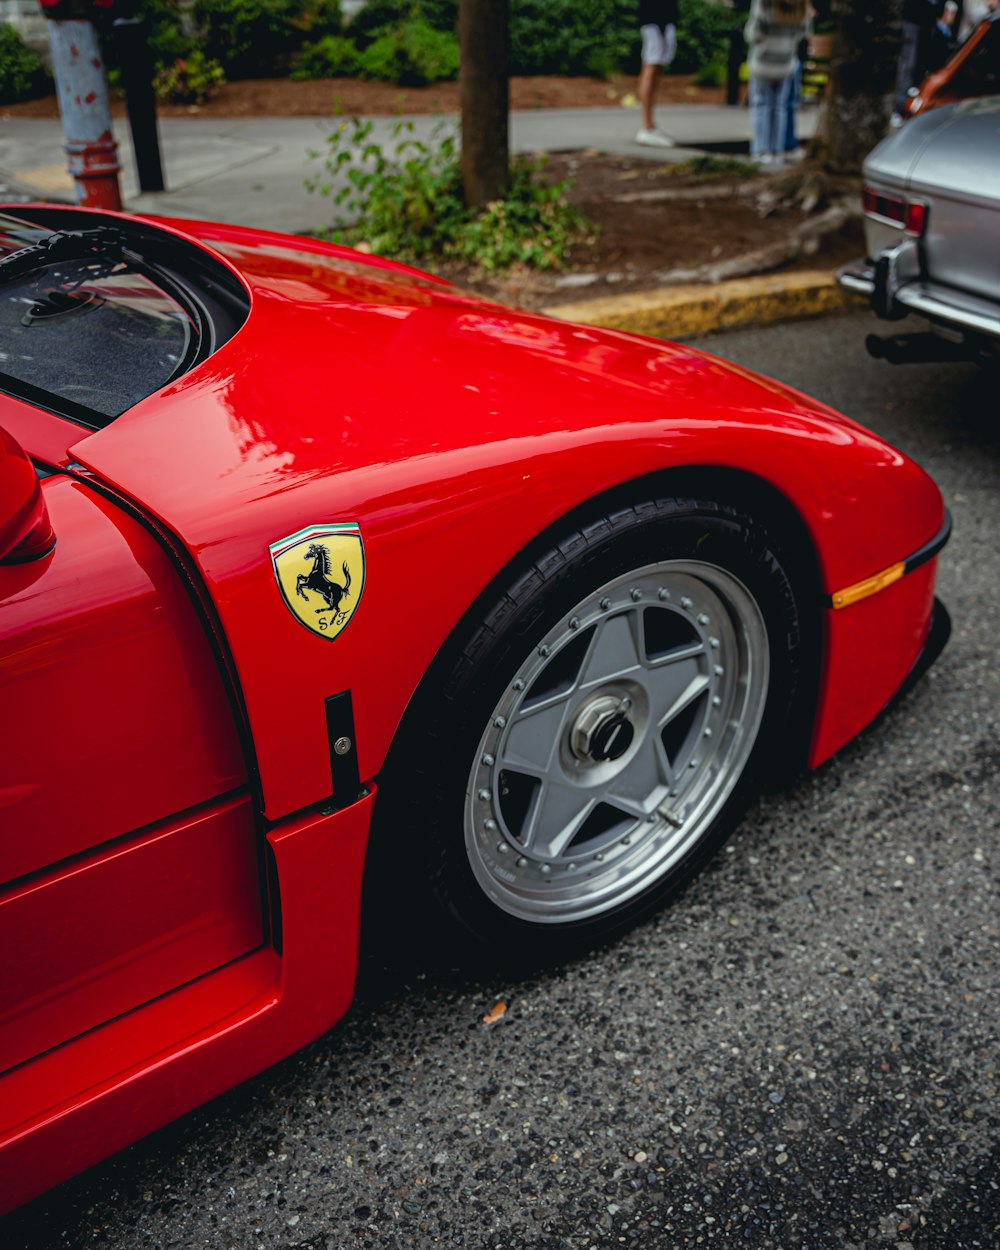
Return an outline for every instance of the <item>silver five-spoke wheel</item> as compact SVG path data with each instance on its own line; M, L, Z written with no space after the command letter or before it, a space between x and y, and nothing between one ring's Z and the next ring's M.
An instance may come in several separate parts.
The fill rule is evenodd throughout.
M767 628L759 605L740 580L724 568L689 559L644 566L604 583L571 608L523 659L487 721L469 777L465 811L465 846L477 884L497 906L518 919L542 925L581 921L616 908L681 863L712 825L743 772L756 740L768 693L769 661Z

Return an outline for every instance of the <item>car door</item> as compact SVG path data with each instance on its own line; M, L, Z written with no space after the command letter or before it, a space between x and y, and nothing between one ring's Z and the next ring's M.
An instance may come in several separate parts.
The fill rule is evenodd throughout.
M260 947L266 940L259 844L237 721L205 623L170 548L142 519L80 476L39 465L41 488L57 541L50 554L20 563L0 562L0 1073ZM4 404L17 405L18 424L25 429L25 406L0 395L0 423Z

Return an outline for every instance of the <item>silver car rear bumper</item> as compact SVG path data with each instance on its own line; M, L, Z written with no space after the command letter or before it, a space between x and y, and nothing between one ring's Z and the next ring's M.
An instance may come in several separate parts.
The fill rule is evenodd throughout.
M898 320L910 313L924 316L933 322L976 334L1000 338L1000 306L996 302L936 283L920 275L919 260L915 241L907 240L880 254L876 261L864 260L849 263L838 271L837 278L843 288L868 295L873 311L886 320Z

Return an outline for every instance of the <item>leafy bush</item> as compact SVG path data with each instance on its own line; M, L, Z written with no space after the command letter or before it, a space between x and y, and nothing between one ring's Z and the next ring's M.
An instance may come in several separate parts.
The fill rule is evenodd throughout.
M421 20L411 20L385 32L359 55L360 76L371 79L394 82L403 86L420 87L434 82L457 79L459 58L457 41L453 35L437 31Z
M189 56L176 59L172 64L161 69L154 78L154 89L158 98L172 103L191 104L203 104L215 90L225 82L225 74L219 62L206 57L200 50L195 50Z
M680 0L680 20L677 31L677 53L671 70L678 73L695 73L714 62L726 64L730 32L742 30L747 15L708 0Z
M50 85L48 76L38 56L25 45L13 27L3 22L0 26L0 103L10 103L46 93Z
M638 72L640 47L636 0L510 0L509 35L509 72L518 75L561 74L604 76L615 71ZM725 64L730 31L741 29L746 14L711 0L681 0L677 55L673 66L674 72L693 73L703 69L711 78L718 75L708 67ZM370 0L347 27L347 34L363 52L403 26L418 22L451 36L457 29L457 0Z
M476 214L463 202L457 136L440 124L426 143L415 138L413 122L398 122L391 128L388 148L372 139L374 122L355 119L341 121L327 138L328 152L322 156L326 175L306 180L307 189L331 196L341 212L328 236L339 243L365 242L374 252L416 262L433 256L460 257L491 271L519 262L543 269L564 265L568 247L586 226L578 208L566 199L567 183L547 184L539 179L540 166L526 161L514 162L508 193ZM347 180L336 190L332 178Z
M512 0L510 16L510 73L521 75L548 74L586 74L603 76L626 66L633 54L637 65L639 41L637 22L637 4L630 0Z
M586 220L578 207L566 198L569 182L547 184L539 178L544 168L544 161L517 157L512 164L510 186L505 196L486 205L479 214L470 218L458 235L451 250L458 257L478 265L488 274L518 263L540 270L563 268L571 244L587 229Z
M219 60L230 77L249 77L279 74L288 70L294 56L306 42L341 33L342 24L339 0L195 0L194 21L203 34L202 45L209 57Z
M354 42L342 36L326 36L319 40L305 44L295 59L290 77L294 79L312 79L343 76L356 76L360 69L360 57Z

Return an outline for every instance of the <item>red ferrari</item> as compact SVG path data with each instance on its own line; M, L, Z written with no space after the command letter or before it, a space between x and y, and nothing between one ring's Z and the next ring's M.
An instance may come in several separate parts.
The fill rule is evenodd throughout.
M677 889L720 845L762 778L818 765L871 722L941 649L948 627L933 586L949 523L938 489L920 468L862 427L791 389L681 346L547 319L479 302L422 273L333 245L227 226L18 205L0 214L0 1201L8 1209L257 1072L333 1026L352 1000L363 912L401 944L426 925L487 958L559 957L621 930Z

